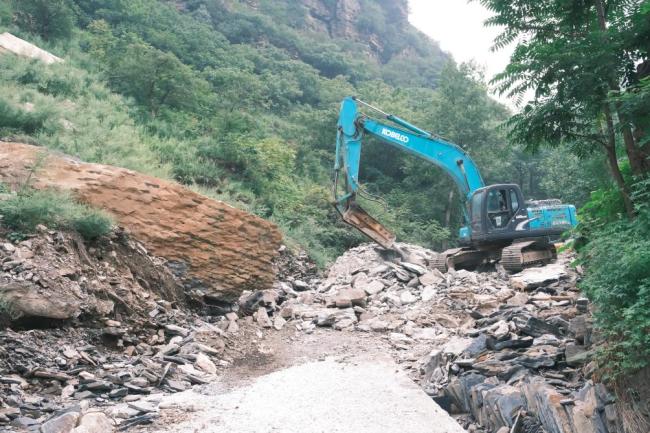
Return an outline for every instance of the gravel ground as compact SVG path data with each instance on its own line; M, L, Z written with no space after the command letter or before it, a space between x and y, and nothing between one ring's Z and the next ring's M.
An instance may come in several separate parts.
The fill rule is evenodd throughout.
M448 414L441 409L387 357L360 355L346 358L334 357L297 365L255 378L252 382L239 387L233 387L218 383L206 386L200 392L190 391L165 397L160 406L181 412L193 411L184 421L170 425L167 421L153 427L148 431L184 433L204 432L257 433L350 433L400 432L407 433L461 433L465 432Z

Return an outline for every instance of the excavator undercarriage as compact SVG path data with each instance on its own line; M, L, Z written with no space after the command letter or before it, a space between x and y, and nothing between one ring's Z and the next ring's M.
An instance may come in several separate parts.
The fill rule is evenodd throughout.
M487 245L477 248L465 247L450 249L438 254L430 265L444 273L451 269L474 269L482 265L497 262L501 264L506 271L513 272L518 272L529 266L549 263L557 258L557 252L554 244L546 239L522 239L506 246Z

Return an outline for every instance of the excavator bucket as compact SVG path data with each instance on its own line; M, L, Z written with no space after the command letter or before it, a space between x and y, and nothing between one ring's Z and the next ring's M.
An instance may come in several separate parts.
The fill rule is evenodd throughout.
M342 217L343 221L357 229L386 249L392 249L396 236L388 230L380 223L372 217L355 202L351 201L344 210L336 206Z

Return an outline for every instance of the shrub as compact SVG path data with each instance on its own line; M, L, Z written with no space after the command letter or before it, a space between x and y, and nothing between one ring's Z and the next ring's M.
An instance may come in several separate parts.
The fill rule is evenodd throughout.
M22 132L28 134L33 134L42 130L45 128L45 124L49 117L49 113L44 111L30 112L16 108L0 97L0 131L7 132Z
M37 34L46 40L67 39L71 37L75 22L75 16L69 0L14 0L14 18L18 25L32 33Z
M25 189L9 199L0 201L0 215L2 215L2 225L16 232L27 233L34 231L37 225L42 224L49 227L75 230L87 240L92 240L108 233L112 226L112 219L101 211L77 202L65 193L53 190L39 190Z
M622 219L604 223L594 216L599 214L602 219L611 217L610 212L598 213L591 212L589 221L595 227L589 231L588 243L581 250L580 258L586 265L588 271L580 286L594 303L597 309L596 316L597 324L607 338L608 343L602 353L604 366L608 375L614 377L650 366L650 209L645 201L650 193L650 181L636 183L633 196L637 199L637 217L632 220ZM602 195L596 195L592 200L590 209L596 209Z

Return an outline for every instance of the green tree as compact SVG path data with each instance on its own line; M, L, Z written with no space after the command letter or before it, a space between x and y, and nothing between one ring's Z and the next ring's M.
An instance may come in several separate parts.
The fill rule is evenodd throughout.
M72 34L75 22L75 13L69 0L13 0L15 22L22 28L32 33L39 34L44 40L68 39Z
M162 108L180 109L197 113L204 112L209 109L210 101L210 86L190 67L184 64L173 54L163 52L145 43L137 42L127 46L123 53L114 53L117 58L112 59L114 66L109 72L109 81L114 89L120 92L133 97L144 106L154 118Z
M641 1L611 1L605 6L602 0L587 2L567 2L559 0L536 1L530 0L481 0L495 15L487 21L488 25L504 26L505 30L495 41L495 49L516 41L516 48L505 71L494 78L501 92L520 97L528 90L534 90L534 99L527 102L523 110L509 120L510 138L534 150L541 145L567 145L577 154L583 156L600 149L606 155L612 175L625 201L628 214L633 215L634 211L629 188L621 172L617 151L618 140L623 142L626 155L634 174L643 175L650 171L649 147L642 145L634 134L640 119L628 116L611 97L630 89L630 72L634 64L648 59L648 46L643 47L637 42L632 43L630 35L640 29L632 25L643 17L647 20L648 12L641 8Z

